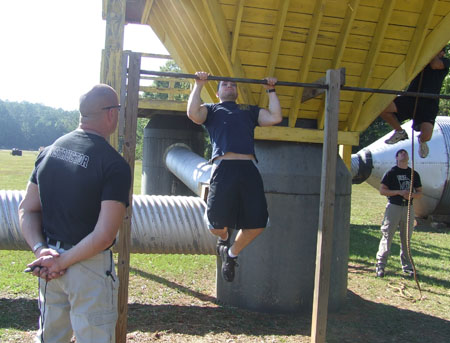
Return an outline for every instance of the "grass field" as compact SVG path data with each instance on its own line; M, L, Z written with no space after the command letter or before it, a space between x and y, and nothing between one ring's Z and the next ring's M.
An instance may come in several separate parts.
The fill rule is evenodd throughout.
M415 231L412 242L412 253L418 270L423 296L421 301L414 281L403 277L399 263L399 239L395 239L385 279L374 278L374 259L380 235L379 226L384 212L385 200L377 191L366 184L353 186L347 303L336 313L330 313L328 317L327 342L336 343L349 342L448 342L450 335L450 232L445 230L422 227ZM132 342L306 342L310 342L311 314L283 315L270 315L217 305L215 297L215 256L159 255L132 254L129 293L129 312L127 341ZM31 342L37 328L38 317L37 302L37 284L34 278L22 272L23 268L34 257L29 251L0 251L0 342ZM0 151L0 189L24 189L37 152L24 152L23 157L11 156L8 151ZM141 165L136 163L134 192L139 194Z

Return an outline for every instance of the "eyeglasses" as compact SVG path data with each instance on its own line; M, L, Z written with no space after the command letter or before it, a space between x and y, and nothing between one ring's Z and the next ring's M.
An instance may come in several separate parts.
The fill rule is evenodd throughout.
M121 107L120 103L119 105L115 105L111 106L103 107L102 110L107 110L115 108L120 109Z

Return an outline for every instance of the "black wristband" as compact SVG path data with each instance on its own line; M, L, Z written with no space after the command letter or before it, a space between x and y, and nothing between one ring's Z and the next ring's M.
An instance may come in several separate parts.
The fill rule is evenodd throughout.
M276 92L275 88L271 89L267 89L266 91L267 93Z

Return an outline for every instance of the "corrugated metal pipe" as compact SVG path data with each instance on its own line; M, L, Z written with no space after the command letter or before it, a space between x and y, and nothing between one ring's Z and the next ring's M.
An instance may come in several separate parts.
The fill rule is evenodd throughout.
M135 253L191 254L215 254L215 248L216 240L215 236L211 235L203 219L205 208L205 202L198 197L133 195L133 208L131 228L131 241L130 252ZM0 250L26 250L30 249L21 235L18 217L18 206L26 191L10 191L0 190Z
M168 169L188 187L196 194L200 196L201 192L202 184L206 184L209 183L212 165L205 159L196 154L186 145L181 143L177 143L168 147L164 155L164 161Z

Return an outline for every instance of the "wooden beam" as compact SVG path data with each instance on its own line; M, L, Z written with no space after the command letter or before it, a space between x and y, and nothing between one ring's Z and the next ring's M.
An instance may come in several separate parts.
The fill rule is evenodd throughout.
M373 38L366 58L365 65L359 83L359 87L367 87L368 83L373 71L386 31L396 2L395 0L384 0L384 1L380 17L377 24L375 34ZM354 97L352 112L349 117L349 125L350 131L354 131L360 116L362 106L365 94L361 92L357 92Z
M107 0L106 5L106 11L105 15L106 19L105 46L102 56L100 82L107 84L114 88L118 94L121 94L122 56L124 36L125 15L126 7L126 0ZM118 147L118 130L109 137L110 144L117 149Z
M274 29L274 33L271 46L270 53L266 69L265 76L274 76L277 60L279 53L280 46L285 24L289 6L290 4L290 0L286 0L281 2L278 12L276 22ZM267 107L268 101L268 97L263 87L260 92L258 104L263 108Z
M116 342L121 343L126 343L127 323L128 299L129 269L130 263L130 247L133 187L131 187L129 198L130 204L126 212L126 217L119 230L118 255L118 266L117 264L119 282L118 299L118 318L116 326ZM123 157L129 164L131 169L132 185L135 165L136 136L138 108L140 70L140 55L131 53L129 61L129 70L127 88L127 95L125 107L125 132L123 148Z
M347 5L346 13L344 19L336 46L332 62L331 63L331 69L335 69L339 68L342 60L347 43L360 1L361 0L351 0ZM317 125L318 129L323 129L324 125L324 100L318 110L318 114Z
M313 12L312 17L310 28L308 35L307 42L305 47L297 77L297 82L306 82L308 73L310 68L312 58L319 30L323 15L326 0L317 0L315 3L315 7ZM288 125L291 127L295 127L303 91L303 88L299 88L295 90L294 95L292 99L289 114L289 118Z
M170 54L171 58L179 65L182 70L195 70L195 68L191 68L192 64L190 60L184 58L185 51L181 50L179 53L176 47L176 43L173 42L167 31L167 24L161 23L161 17L159 14L159 9L153 6L151 14L149 18L149 24L153 30Z
M245 0L239 0L236 11L234 28L232 34L231 54L231 63L234 64L236 59L237 47L241 24L244 7Z
M426 38L421 50L422 54L418 58L415 68L408 78L406 78L405 67L405 62L403 62L385 82L379 87L383 89L390 89L394 90L399 89L403 89L429 62L434 56L436 56L440 49L448 43L449 39L450 13L448 13L432 31ZM364 116L357 124L354 130L361 132L363 131L373 122L392 100L395 96L379 94L372 94L367 100L361 110Z
M255 128L255 139L262 140L284 141L312 143L323 143L324 139L324 130L298 128L294 128L277 126L269 127L258 127ZM344 145L359 145L359 132L342 131L338 131L338 143Z
M352 146L350 145L340 145L339 148L339 154L344 163L349 171L351 172L351 164Z
M326 88L305 88L303 92L301 103L302 101L302 103L308 100L316 97L326 92ZM341 86L345 84L345 68L340 68L339 70L340 74L340 78ZM325 76L311 83L317 84L324 85L326 84L326 76Z
M156 13L151 17L154 17L156 21L159 21L164 30L166 36L170 37L170 41L173 45L174 52L180 60L184 61L185 67L190 73L198 70L201 62L197 59L201 57L186 40L182 34L184 32L179 32L177 31L179 19L170 15L165 2L157 2L153 5Z
M146 1L143 12L141 18L141 24L148 24L152 7L153 5L154 0L146 0Z
M428 29L433 18L433 15L436 7L437 1L435 0L429 0L427 1L423 1L423 5L422 10L409 46L408 51L406 55L405 66L406 78L408 79L415 68L416 63L419 55L420 55L422 46L426 36L428 35Z
M207 16L209 20L209 26L212 30L212 37L218 48L223 54L223 58L231 76L240 77L245 77L245 73L242 67L239 57L236 55L234 64L231 63L231 57L229 53L231 50L230 34L227 28L226 21L221 7L217 0L202 0L203 4L202 9L197 1L192 2L193 4L200 13ZM240 88L239 101L245 103L252 104L256 104L255 100L252 93L250 85L245 84Z
M214 49L215 44L208 32L208 25L198 13L192 3L189 1L170 0L172 1L167 1L172 4L171 8L178 13L180 31L181 29L183 31L182 35L198 56L198 68L194 71L203 70L208 72L213 75L223 75L228 73L225 61L223 61L223 57L218 49ZM215 83L210 83L206 88L210 97L215 100L216 89Z
M187 106L187 102L183 102L166 100L141 99L140 99L139 102L139 109L166 110L184 112L184 116L186 111Z
M319 221L317 239L315 281L313 300L313 307L311 333L311 342L316 343L324 343L326 339L326 334L330 280L331 263L333 240L333 233L335 202L336 166L337 162L338 124L339 104L340 82L339 78L341 74L336 70L328 70L326 75L329 88L326 93L325 139L323 144L320 199L319 214Z

